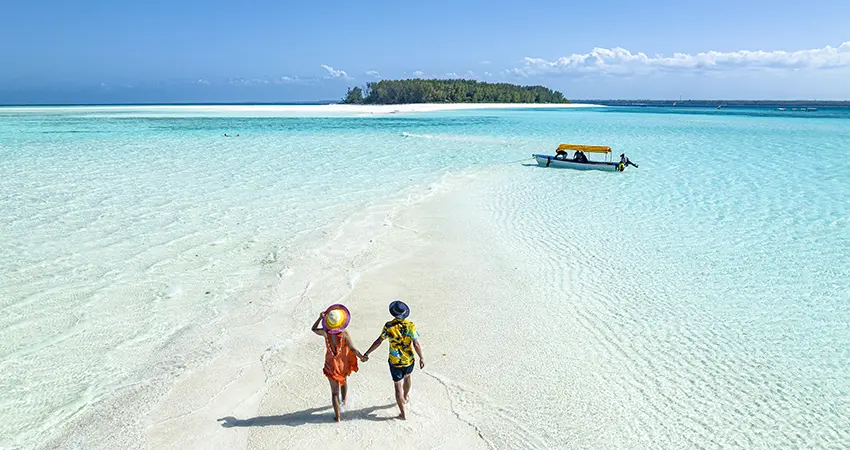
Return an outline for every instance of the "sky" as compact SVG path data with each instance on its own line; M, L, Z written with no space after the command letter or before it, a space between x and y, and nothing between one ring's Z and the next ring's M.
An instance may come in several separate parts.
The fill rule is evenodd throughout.
M120 0L4 0L0 20L0 104L263 102L333 101L342 98L347 88L384 78L470 78L487 81L545 85L575 99L795 99L850 100L850 1L716 0L711 2L598 0L583 2L531 0L521 2L446 0L422 2L384 1L324 1Z

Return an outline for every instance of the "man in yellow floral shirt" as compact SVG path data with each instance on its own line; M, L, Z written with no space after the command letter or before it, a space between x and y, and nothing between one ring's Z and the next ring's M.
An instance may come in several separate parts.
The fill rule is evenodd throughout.
M409 393L411 386L411 376L415 361L413 350L419 357L419 363L420 369L424 369L425 362L422 353L419 341L419 336L415 326L412 322L406 319L410 312L409 307L401 301L395 301L390 304L389 310L394 319L386 323L382 330L381 334L363 356L367 359L369 354L378 348L385 339L389 339L389 368L394 383L396 400L400 410L400 418L406 419L405 405L409 398Z

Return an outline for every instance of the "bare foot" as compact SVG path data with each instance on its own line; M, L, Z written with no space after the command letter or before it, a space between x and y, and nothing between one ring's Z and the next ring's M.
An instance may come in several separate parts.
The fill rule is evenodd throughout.
M337 415L336 414L334 418L335 422L339 423L341 421L340 416Z
M401 420L406 420L406 414L404 413L402 413L397 417Z

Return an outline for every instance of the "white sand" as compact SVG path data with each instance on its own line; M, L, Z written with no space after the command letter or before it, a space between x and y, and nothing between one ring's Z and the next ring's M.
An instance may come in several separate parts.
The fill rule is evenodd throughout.
M367 105L328 104L322 105L148 105L126 106L71 106L49 107L0 107L0 113L17 113L35 112L43 114L46 109L57 114L76 113L94 114L103 113L124 113L138 115L196 116L214 116L218 115L252 117L250 116L265 117L310 115L377 115L403 113L420 113L461 110L504 109L522 109L537 108L560 109L598 107L601 105L585 104L526 104L510 103L506 104L496 103L447 103L443 104Z
M576 430L565 421L562 393L574 381L558 378L564 368L546 366L534 333L525 335L517 332L544 319L511 297L535 281L523 272L503 278L492 273L511 274L514 254L492 252L486 239L468 240L477 227L464 212L492 187L470 176L453 176L418 204L375 207L353 218L315 252L305 256L305 264L295 263L297 273L285 273L274 296L255 323L237 323L222 332L232 337L232 345L218 361L185 377L144 420L144 432L126 446L144 442L144 447L162 449L248 448L253 449L304 448L348 449L353 448L549 448L565 434ZM351 335L360 349L365 351L389 317L386 311L389 300L404 298L412 308L411 318L420 330L427 365L424 371L415 369L407 422L394 419L398 415L386 361L386 342L350 379L350 401L339 424L333 423L328 384L322 373L323 341L308 330L318 313L329 304L343 301L352 311Z
M402 195L396 200L360 212L298 259L288 262L279 275L280 282L266 298L245 298L246 308L235 312L227 323L217 324L221 355L204 367L188 367L174 382L126 387L115 401L96 403L45 444L44 448L147 448L166 449L313 448L322 440L321 448L489 448L476 426L458 411L457 385L442 375L443 353L460 355L460 349L449 350L435 345L443 325L426 319L426 302L417 303L413 318L421 326L428 368L415 372L408 421L399 421L386 361L387 343L350 378L350 400L340 424L333 423L328 383L322 372L324 342L308 330L320 311L335 302L347 303L354 317L349 331L364 352L389 317L386 311L390 298L411 298L404 285L417 280L404 277L412 254L429 246L429 240L408 229L408 225L395 223L422 201L429 205L445 191L440 185ZM387 276L398 283L383 284ZM440 300L438 291L431 296Z

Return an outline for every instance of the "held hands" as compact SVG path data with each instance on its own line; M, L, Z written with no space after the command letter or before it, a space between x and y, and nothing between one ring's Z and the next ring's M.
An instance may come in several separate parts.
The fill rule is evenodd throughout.
M368 359L368 355L364 354L359 354L358 357L359 358L361 362L367 362L369 358Z

